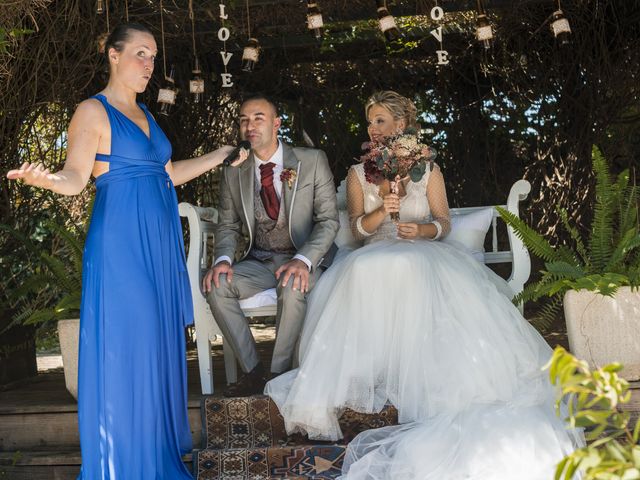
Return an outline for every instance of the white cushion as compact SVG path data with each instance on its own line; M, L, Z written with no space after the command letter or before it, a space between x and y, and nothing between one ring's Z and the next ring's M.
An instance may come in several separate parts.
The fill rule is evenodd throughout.
M490 207L464 214L453 214L451 217L451 231L442 241L457 247L461 245L478 261L484 263L484 244L485 238L492 221L494 209Z
M246 299L240 300L239 304L242 309L256 308L275 305L277 302L277 294L275 288L272 288L258 293L253 296Z

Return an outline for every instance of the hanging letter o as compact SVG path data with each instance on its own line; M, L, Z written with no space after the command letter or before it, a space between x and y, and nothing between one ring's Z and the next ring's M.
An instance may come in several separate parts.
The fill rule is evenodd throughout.
M437 21L442 19L444 15L444 12L441 6L436 6L431 9L430 15L431 19Z
M218 32L218 39L223 42L227 41L230 37L230 32L228 28L226 27L221 27Z

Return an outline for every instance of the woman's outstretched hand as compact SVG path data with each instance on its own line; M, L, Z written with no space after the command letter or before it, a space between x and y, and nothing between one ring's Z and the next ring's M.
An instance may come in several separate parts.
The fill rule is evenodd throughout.
M237 167L241 165L248 157L250 153L250 150L246 150L242 147L239 152L238 157L230 164L234 167Z
M10 170L7 174L7 178L11 180L22 180L26 184L47 189L51 189L53 186L57 175L51 173L49 169L44 167L41 163L32 163L26 162L18 169Z
M235 146L225 145L207 155L214 157L217 155L222 155L222 158L225 158L231 154L236 148ZM234 167L239 167L248 157L251 151L241 148L238 154L235 158L230 165Z

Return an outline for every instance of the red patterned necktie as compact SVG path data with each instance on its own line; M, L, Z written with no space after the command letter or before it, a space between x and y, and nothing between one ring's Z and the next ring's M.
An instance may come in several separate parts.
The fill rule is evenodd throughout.
M259 166L261 177L261 185L260 196L268 216L273 220L277 220L279 214L280 204L279 200L277 196L273 181L273 170L276 165L272 161Z

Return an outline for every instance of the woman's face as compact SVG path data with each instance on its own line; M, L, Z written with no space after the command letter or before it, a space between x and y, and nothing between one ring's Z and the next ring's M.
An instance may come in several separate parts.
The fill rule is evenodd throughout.
M403 119L399 120L395 120L389 110L379 104L375 104L368 110L368 133L371 140L375 141L380 139L383 137L391 136L403 131L405 127L405 122Z
M110 60L112 68L111 77L122 83L136 92L140 93L144 91L150 79L154 69L154 63L157 53L157 46L154 37L148 33L136 31L130 31L128 40L124 44L123 50L119 52L112 48L109 51Z

